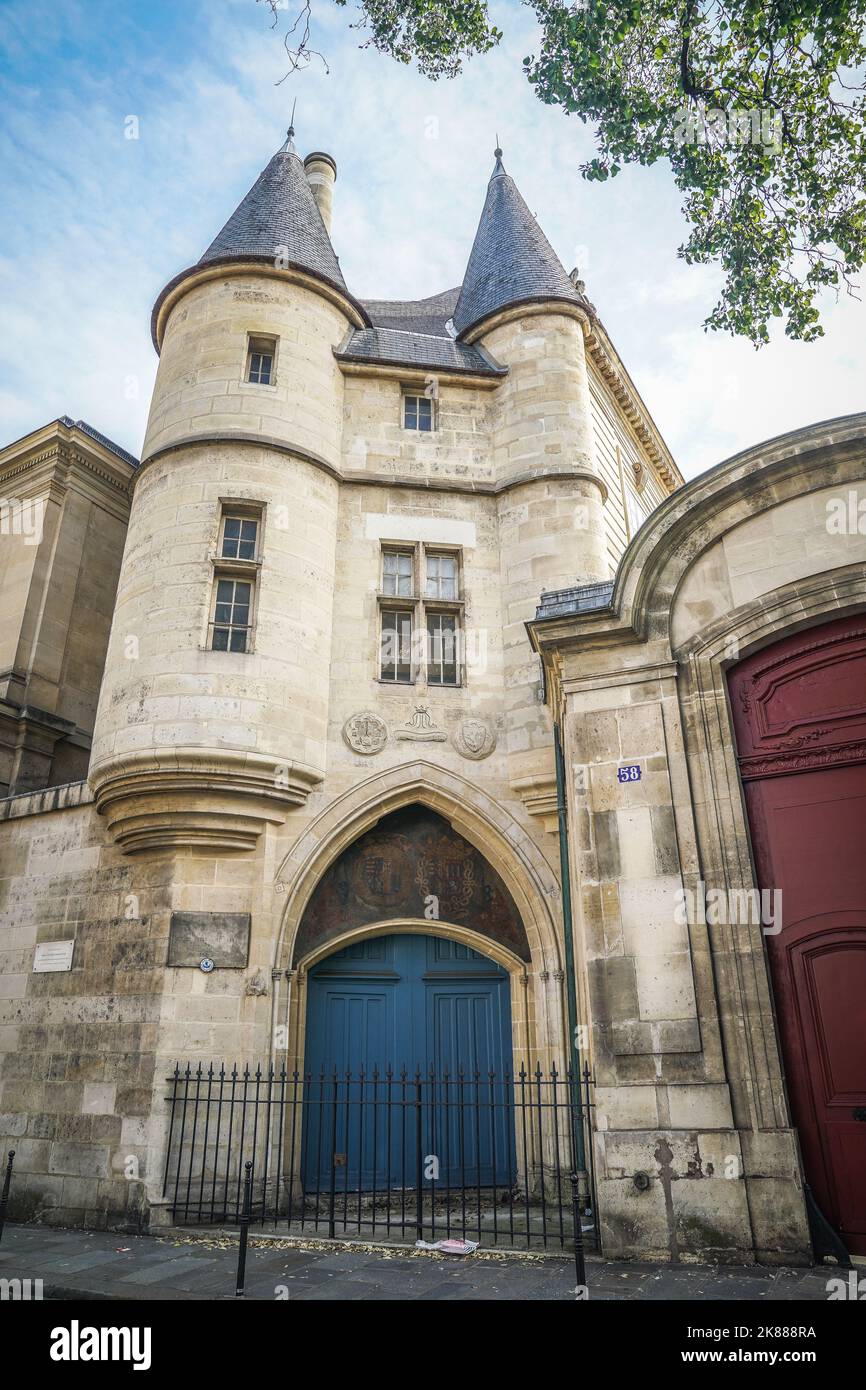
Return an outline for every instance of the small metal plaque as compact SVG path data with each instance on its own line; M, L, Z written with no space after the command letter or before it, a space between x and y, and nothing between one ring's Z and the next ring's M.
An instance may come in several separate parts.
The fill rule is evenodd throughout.
M69 971L72 967L74 948L74 939L60 941L40 943L36 947L33 965L33 972Z
M629 765L618 768L617 773L617 780L621 783L626 783L640 781L642 776L642 771L640 765Z

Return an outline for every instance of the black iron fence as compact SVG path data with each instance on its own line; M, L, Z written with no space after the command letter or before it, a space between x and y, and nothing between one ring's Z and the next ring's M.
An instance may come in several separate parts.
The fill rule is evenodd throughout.
M369 1071L304 1074L276 1067L178 1064L169 1080L170 1117L163 1190L176 1223L202 1225L250 1224L316 1236L435 1241L454 1238L514 1248L555 1247L570 1249L596 1237L589 1117L593 1082L588 1067L582 1072L520 1068L516 1073ZM245 1165L252 1163L252 1183L245 1183Z

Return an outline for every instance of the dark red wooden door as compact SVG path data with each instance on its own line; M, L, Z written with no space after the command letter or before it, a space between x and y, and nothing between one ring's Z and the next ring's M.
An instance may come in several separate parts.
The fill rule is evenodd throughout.
M802 631L743 661L730 673L729 683L740 767L760 888L781 891L781 931L766 938L791 1105L800 1136L806 1174L820 1207L853 1253L866 1254L866 618L862 615Z

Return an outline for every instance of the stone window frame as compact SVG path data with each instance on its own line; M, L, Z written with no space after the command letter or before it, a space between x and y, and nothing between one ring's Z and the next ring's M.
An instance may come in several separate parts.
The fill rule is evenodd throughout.
M262 391L274 391L278 381L279 335L271 333L247 331L241 381L242 386L250 389ZM251 380L252 357L255 352L267 351L267 344L272 358L269 380L265 382Z
M377 616L377 682L384 686L397 689L418 686L447 690L462 688L465 684L465 664L460 651L461 635L465 630L464 565L462 548L446 544L389 540L381 542L378 565ZM383 675L383 615L387 612L409 612L411 616L410 645L410 680L397 680ZM455 623L455 680L451 682L429 681L430 664L427 649L428 615L453 616ZM453 556L456 562L456 596L452 599L426 595L427 556ZM412 555L412 588L410 594L386 593L384 582L385 555L395 553ZM418 651L419 641L423 643L423 656Z
M424 389L420 389L416 384L401 385L400 400L400 423L401 429L410 431L418 435L431 435L436 433L439 427L438 416L438 400L436 395L428 395ZM406 404L409 399L430 401L430 430L421 429L420 424L410 425L406 423ZM416 411L417 417L420 421L420 411Z
M254 579L216 572L214 577L208 631L208 650L229 653L233 655L245 655L251 651L254 622L256 591ZM228 620L217 621L216 614L217 604L226 601L219 598L220 585L224 583L249 585L248 624L244 625L234 621L234 590L231 604L232 612ZM230 645L223 647L215 645L217 631L228 631L230 644L235 632L245 632L245 640L243 648Z
M204 649L211 651L225 651L213 645L215 628L224 624L217 624L215 618L219 580L237 580L250 583L250 607L246 646L243 651L229 651L231 655L249 655L255 651L255 643L265 524L266 503L251 499L220 498L215 545L210 556L212 572ZM225 522L231 518L257 521L256 550L253 559L231 558L222 554L224 540Z

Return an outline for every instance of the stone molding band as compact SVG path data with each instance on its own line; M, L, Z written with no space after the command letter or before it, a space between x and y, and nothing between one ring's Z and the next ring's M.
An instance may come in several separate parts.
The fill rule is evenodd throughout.
M166 455L193 447L229 443L269 449L297 459L319 469L342 485L370 487L413 489L420 491L442 491L464 495L481 495L498 496L526 484L556 480L582 480L594 484L601 494L602 502L606 503L610 493L603 479L588 469L547 469L524 472L499 482L479 482L470 484L456 479L424 479L396 476L384 476L362 472L345 473L319 455L296 445L269 436L230 431L223 431L181 438L161 447L143 459L135 475L136 481L148 466Z

